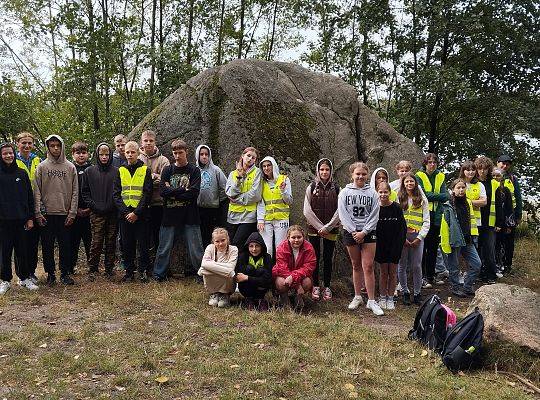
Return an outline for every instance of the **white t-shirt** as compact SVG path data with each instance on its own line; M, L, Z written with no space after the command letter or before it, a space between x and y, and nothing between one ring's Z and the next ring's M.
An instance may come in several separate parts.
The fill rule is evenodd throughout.
M486 190L484 184L481 182L477 182L479 183L480 193L480 198L484 197L485 198L487 197ZM481 217L479 218L477 218L477 226L481 226ZM466 183L467 190L471 185L471 183Z

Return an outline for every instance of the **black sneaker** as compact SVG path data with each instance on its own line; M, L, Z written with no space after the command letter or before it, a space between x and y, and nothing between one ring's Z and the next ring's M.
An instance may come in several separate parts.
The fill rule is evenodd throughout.
M126 283L133 282L134 280L134 275L129 273L126 273L121 280L121 282Z
M74 285L75 282L74 282L73 278L69 275L63 275L65 276L61 276L61 282L65 285Z
M463 290L459 289L452 289L451 293L457 297L462 298L468 297L467 296Z
M115 275L115 273L113 269L107 269L106 271L105 269L104 276L108 279L110 279L114 277Z
M410 293L404 293L402 296L403 304L409 306L411 305Z
M422 303L422 298L421 294L418 294L413 296L413 303L416 305L421 305Z
M141 283L145 283L149 282L149 280L148 276L146 272L143 272L139 274L139 279Z
M96 272L92 271L90 272L89 272L88 276L88 280L91 282L95 281L96 277Z
M467 297L474 297L475 295L475 291L472 289L464 289L463 292L466 298Z
M54 273L49 273L47 277L47 284L52 285L56 283L56 277Z

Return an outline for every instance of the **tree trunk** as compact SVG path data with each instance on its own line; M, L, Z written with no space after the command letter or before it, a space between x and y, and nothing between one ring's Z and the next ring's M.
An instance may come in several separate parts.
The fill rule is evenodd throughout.
M163 16L164 0L159 0L159 47L158 70L158 81L160 85L163 84L164 76L164 42L165 40L163 32Z
M216 64L221 66L222 62L222 54L223 32L224 19L225 9L225 0L222 0L221 3L220 19L219 30L218 41L217 56L217 60Z
M240 23L239 40L237 58L240 59L242 58L243 43L244 39L245 21L245 4L246 0L241 0L240 5Z
M86 0L86 4L88 13L88 17L89 39L87 43L87 48L89 55L90 79L90 83L92 103L93 123L94 131L99 131L100 127L97 86L97 58L96 51L95 30L94 13L92 0Z
M187 39L186 60L186 64L190 66L192 65L192 46L193 36L194 14L194 5L195 1L193 0L189 0L189 11L188 30Z
M150 93L150 100L149 107L151 111L154 107L155 83L156 60L155 53L155 46L156 24L157 0L152 0L151 30L150 45L150 60L151 64L150 79L149 89Z
M105 120L107 123L110 119L110 83L109 56L109 48L107 45L104 51L103 64L103 79L104 85L105 107ZM104 32L103 39L106 39L110 37L109 23L108 10L108 0L102 0L101 4L102 6L102 10L103 26Z
M436 93L433 108L431 113L430 124L428 151L435 153L437 152L438 132L439 119L440 109L442 103L443 97L443 92L441 83L439 82L439 87ZM441 64L441 69L440 74L442 74L446 64L450 45L449 36L448 30L446 30L443 42L443 46L441 50L441 56L440 60Z
M279 4L279 0L275 0L274 9L273 14L272 29L271 37L268 51L266 60L267 59L269 62L272 58L272 53L274 45L276 27L277 13Z

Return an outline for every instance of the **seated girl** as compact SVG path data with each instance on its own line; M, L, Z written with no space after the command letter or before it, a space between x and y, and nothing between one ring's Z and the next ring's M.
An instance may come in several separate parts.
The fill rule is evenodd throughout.
M264 298L266 292L270 289L272 282L272 260L270 255L268 254L266 245L262 237L258 232L254 232L249 236L239 257L236 267L236 279L240 293L245 297L247 308L251 310L256 309L260 311L266 311L268 308L268 304Z
M205 288L210 295L208 304L211 306L228 307L230 303L230 295L234 292L236 287L235 278L235 269L238 257L238 251L237 247L230 245L228 232L223 228L215 228L212 234L212 244L208 245L204 253L198 275L202 276Z
M317 263L314 248L307 240L303 228L298 225L293 225L288 229L287 236L287 240L282 242L276 249L276 264L272 270L272 276L274 280L276 290L280 296L282 306L291 306L288 295L291 290L295 295L295 308L301 309L304 303L302 295L311 291L312 287L312 275Z

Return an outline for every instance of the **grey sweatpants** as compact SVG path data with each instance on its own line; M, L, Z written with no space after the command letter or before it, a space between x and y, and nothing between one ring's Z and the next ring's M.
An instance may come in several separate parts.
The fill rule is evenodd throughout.
M420 294L422 283L422 260L424 241L421 240L420 245L415 248L404 246L402 252L398 267L398 279L402 289L402 293L410 293L407 283L407 275L408 269L413 273L413 285L414 295ZM416 232L407 232L407 240L412 242L419 234Z

